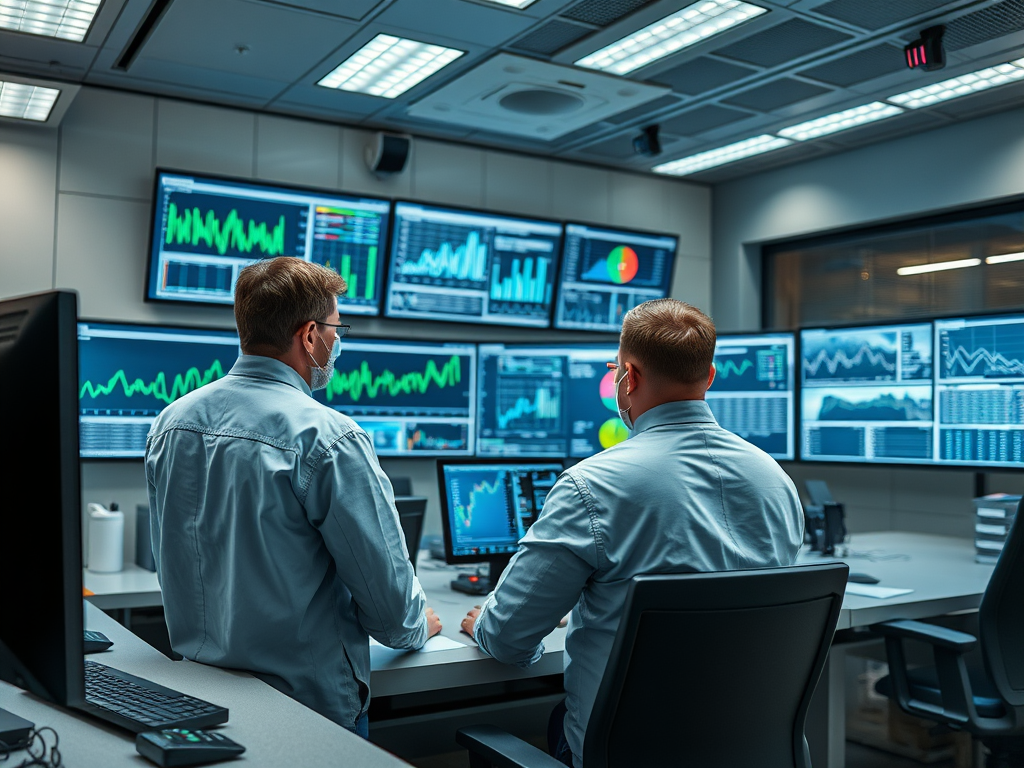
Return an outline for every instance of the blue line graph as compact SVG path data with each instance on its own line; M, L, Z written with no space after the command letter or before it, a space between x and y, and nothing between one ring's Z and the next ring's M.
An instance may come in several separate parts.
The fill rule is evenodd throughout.
M518 420L528 417L531 426L539 426L538 422L545 421L553 422L547 428L557 428L560 415L560 391L552 392L550 388L542 387L536 389L534 396L530 398L521 396L516 397L511 405L504 403L500 406L497 415L498 424L501 429L505 429Z
M400 275L460 280L484 281L487 275L488 265L488 246L482 242L480 233L474 230L470 230L465 242L455 245L449 242L442 242L435 250L423 248L417 261L406 261L401 264L399 271Z
M995 378L1024 378L1024 322L1010 323L995 323L984 325L974 325L958 329L940 328L940 348L942 352L942 366L940 374L941 379L967 378L983 381Z
M839 335L823 335L817 334L805 336L802 368L805 383L833 383L867 381L895 381L897 372L898 338L896 332L884 333L859 334L855 332L847 332Z

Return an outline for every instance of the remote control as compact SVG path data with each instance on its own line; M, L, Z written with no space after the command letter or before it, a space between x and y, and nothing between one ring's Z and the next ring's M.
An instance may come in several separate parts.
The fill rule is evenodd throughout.
M215 762L234 758L245 751L244 747L216 731L181 729L166 729L158 731L138 733L136 740L136 749L140 754L156 764L163 767L188 766Z
M105 651L113 645L112 641L100 632L88 630L84 630L84 653L87 654Z

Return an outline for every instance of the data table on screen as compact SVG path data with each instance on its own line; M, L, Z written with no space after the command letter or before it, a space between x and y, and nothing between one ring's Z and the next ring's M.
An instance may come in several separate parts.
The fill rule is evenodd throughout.
M147 299L231 305L239 270L256 260L291 255L338 271L348 285L338 304L343 314L379 315L384 259L390 215L390 200L167 172L157 173Z

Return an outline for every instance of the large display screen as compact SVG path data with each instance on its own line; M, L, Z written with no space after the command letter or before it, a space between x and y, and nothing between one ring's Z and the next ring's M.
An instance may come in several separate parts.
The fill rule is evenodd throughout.
M620 331L623 317L633 307L648 300L666 297L669 293L678 240L675 236L645 233L571 223L566 224L554 328L614 332Z
M934 366L931 322L827 329L806 329L801 332L801 419L802 459L810 461L931 464L936 459L933 383Z
M720 425L780 460L795 459L795 388L794 383L795 335L791 333L767 333L754 335L718 335L715 353L716 378L704 397Z
M628 433L615 405L614 374L605 364L616 359L617 345L567 344L555 346L480 344L479 356L478 403L479 410L477 454L481 456L504 456L511 455L584 458L627 439Z
M342 274L349 287L338 303L342 315L378 315L390 212L389 200L161 171L157 172L146 299L231 305L239 270L258 259L289 255L329 267Z
M234 332L158 326L81 322L78 326L79 363L80 453L83 458L140 458L144 456L147 433L155 418L165 407L185 394L225 375L240 354L238 335Z
M342 351L335 364L335 371L326 388L313 394L318 400L354 419L371 437L377 454L383 456L417 456L472 455L474 451L476 408L476 345L469 343L429 343L385 340L360 340L347 337L342 340Z
M934 325L936 357L936 420L934 454L942 464L1016 468L1024 467L1024 315L937 320Z
M396 202L384 313L392 317L549 328L562 231L561 223L407 202Z

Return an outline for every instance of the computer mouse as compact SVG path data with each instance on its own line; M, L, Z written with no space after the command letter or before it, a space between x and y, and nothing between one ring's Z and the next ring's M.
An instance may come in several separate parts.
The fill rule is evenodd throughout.
M880 580L877 578L865 573L850 572L848 575L848 582L866 584L877 584Z

